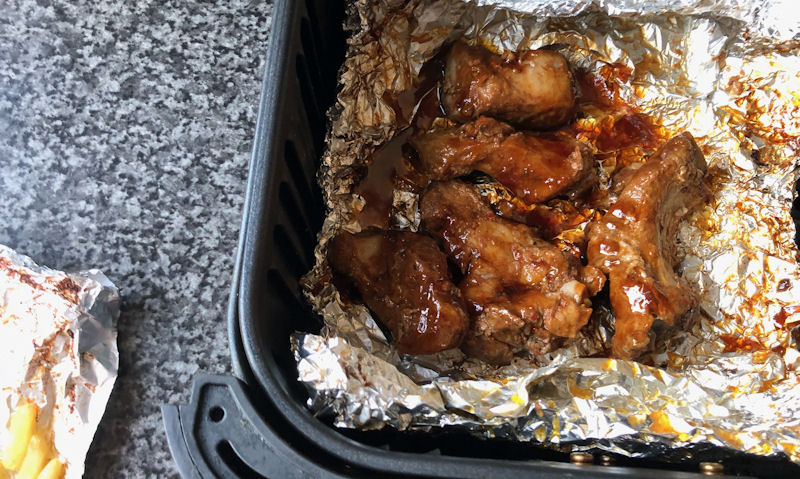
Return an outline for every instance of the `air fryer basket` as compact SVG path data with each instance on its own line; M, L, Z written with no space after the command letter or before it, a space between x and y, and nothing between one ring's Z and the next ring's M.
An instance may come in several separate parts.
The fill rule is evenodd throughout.
M327 127L325 113L335 100L337 72L344 57L345 39L341 26L344 19L343 3L323 0L277 0L275 6L235 272L228 314L231 349L236 377L197 376L190 404L163 406L164 421L171 450L183 477L267 477L271 478L330 477L494 477L651 477L668 478L699 477L696 463L667 464L616 457L611 466L569 464L569 456L534 444L497 440L487 441L455 430L408 433L391 430L367 432L336 429L306 409L307 392L297 381L296 365L289 348L289 335L295 330L318 331L322 323L303 300L297 281L312 265L316 234L322 223L324 209L315 177ZM780 477L798 472L795 466L779 459L757 459L709 447L705 454L724 462L728 473Z

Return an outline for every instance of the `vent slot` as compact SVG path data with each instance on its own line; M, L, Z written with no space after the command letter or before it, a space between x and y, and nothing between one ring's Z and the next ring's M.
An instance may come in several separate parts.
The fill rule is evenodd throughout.
M316 103L320 108L324 108L324 100L328 95L328 91L322 86L324 85L322 73L320 70L320 58L318 54L319 49L318 47L319 43L316 37L311 30L309 22L307 18L301 19L301 43L305 57L309 59L310 65L309 71L313 89L312 92L315 98Z
M285 317L272 323L269 337L279 341L285 341L292 332L297 330L306 331L318 331L322 323L321 317L315 314L311 310L299 296L299 291L291 287L282 274L277 269L271 269L267 271L266 285L269 293L277 304L269 304L267 309L271 314ZM292 355L282 342L279 347L273 349L281 356L288 354L291 360ZM290 322L284 318L291 317ZM297 285L296 281L292 284Z
M281 305L289 311L294 312L301 310L303 307L299 299L298 291L290 287L287 282L278 270L272 268L267 271L267 289L283 304Z
M303 258L310 259L313 255L315 235L309 226L306 213L300 207L295 199L296 197L289 184L285 182L281 182L279 188L279 197L281 208L286 214L293 229L293 231L299 239L303 250Z
M235 451L230 442L226 440L222 440L216 445L216 450L222 460L235 474L236 478L259 479L270 479L260 474L249 466Z
M313 140L315 152L321 152L323 147L324 135L324 125L320 108L316 101L314 91L306 61L304 55L296 55L296 73L300 86L300 94L309 125L309 129Z
M308 177L305 172L297 150L293 142L287 140L285 144L284 159L296 190L310 221L310 225L313 231L317 231L322 226L322 210L320 206L322 203L321 197L317 188L312 187ZM311 165L315 164L312 160Z
M274 227L273 232L273 237L274 245L280 258L275 261L281 263L287 266L290 274L295 282L309 269L308 265L300 252L300 246L289 235L285 227L279 224Z

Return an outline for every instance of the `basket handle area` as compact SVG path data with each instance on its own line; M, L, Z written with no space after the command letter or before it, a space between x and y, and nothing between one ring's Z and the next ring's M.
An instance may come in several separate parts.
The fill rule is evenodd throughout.
M283 440L261 417L251 403L242 382L231 376L198 375L194 380L190 403L181 405L162 405L162 414L170 450L182 477L187 479L204 478L251 478L286 479L318 477L333 478L344 477L332 471L324 469L299 453Z

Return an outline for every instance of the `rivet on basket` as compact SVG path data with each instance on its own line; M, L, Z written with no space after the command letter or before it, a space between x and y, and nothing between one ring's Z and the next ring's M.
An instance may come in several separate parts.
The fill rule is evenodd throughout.
M587 452L572 452L570 455L570 462L576 464L589 464L593 463L594 458L592 454Z
M604 454L602 455L601 455L599 459L601 464L606 466L611 465L614 463L614 457L610 455Z
M702 462L699 464L699 468L702 474L707 475L720 475L723 473L724 467L722 464L715 462Z

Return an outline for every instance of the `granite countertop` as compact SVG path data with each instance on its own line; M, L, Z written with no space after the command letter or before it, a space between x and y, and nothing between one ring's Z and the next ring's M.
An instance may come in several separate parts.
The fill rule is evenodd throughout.
M43 265L66 270L98 267L121 288L122 309L119 321L120 375L86 461L86 477L177 477L161 422L160 404L187 402L192 378L197 372L226 373L231 369L224 314L230 286L273 2L237 0L221 2L170 1L104 2L89 1L11 0L0 6L0 241Z

